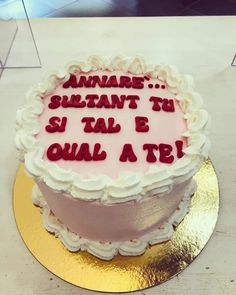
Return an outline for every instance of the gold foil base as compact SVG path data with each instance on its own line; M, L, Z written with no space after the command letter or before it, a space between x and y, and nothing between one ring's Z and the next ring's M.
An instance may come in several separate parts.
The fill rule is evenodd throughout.
M14 212L17 225L22 238L28 248L38 261L50 271L62 279L77 286L96 291L113 292L125 292L139 290L160 284L168 280L183 270L194 260L204 247L209 239L214 229L218 217L219 201L219 193L217 177L210 160L204 162L202 167L195 177L198 187L197 191L194 195L191 202L190 212L176 229L173 237L170 241L150 247L143 255L135 257L116 256L112 261L103 261L85 252L72 253L68 251L54 235L48 233L43 226L40 214L40 209L36 207L32 204L31 197L32 188L34 183L33 179L26 175L24 171L24 166L20 165L15 181L13 199Z

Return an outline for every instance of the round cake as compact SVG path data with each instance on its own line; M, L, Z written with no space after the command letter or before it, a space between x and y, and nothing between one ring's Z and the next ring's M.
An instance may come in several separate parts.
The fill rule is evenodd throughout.
M208 113L202 107L202 100L199 94L194 91L193 81L190 76L181 74L173 67L166 65L146 65L141 58L127 59L119 57L107 60L93 55L85 62L72 61L61 71L52 72L38 85L29 90L25 107L17 111L17 130L15 141L20 159L24 161L26 172L35 178L35 184L32 194L34 204L42 208L43 223L47 230L55 234L69 251L85 250L101 259L110 260L116 255L140 255L151 245L171 239L174 229L187 214L191 196L196 188L193 177L207 157L210 145L208 137L209 121Z

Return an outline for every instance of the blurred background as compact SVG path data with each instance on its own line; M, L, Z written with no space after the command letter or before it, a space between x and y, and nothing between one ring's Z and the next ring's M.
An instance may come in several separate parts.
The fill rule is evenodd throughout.
M153 0L75 0L24 0L25 7L30 18L47 17L95 17L134 16L185 16L218 15L236 15L236 0ZM22 10L22 0L0 0L0 17L5 19L12 17L20 19L25 17L24 13Z

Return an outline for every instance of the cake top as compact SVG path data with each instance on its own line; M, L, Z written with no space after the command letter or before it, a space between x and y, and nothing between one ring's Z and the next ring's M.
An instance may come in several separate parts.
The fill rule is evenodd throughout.
M99 199L103 202L121 202L141 197L148 192L163 193L171 189L173 182L181 182L191 177L197 170L202 161L208 155L209 141L207 137L209 118L207 112L201 108L203 99L193 90L193 82L190 76L179 74L175 68L166 65L158 66L146 66L142 60L137 58L130 60L117 57L110 61L106 61L98 57L90 57L86 63L80 62L72 62L61 72L55 72L47 76L43 82L29 91L26 106L17 112L17 124L16 145L19 151L20 158L25 161L25 168L32 175L46 182L51 188L64 191L75 197L83 199Z
M57 86L54 92L43 98L44 110L39 118L41 129L35 138L46 147L47 151L44 155L45 160L55 161L60 167L72 170L86 177L90 175L106 175L116 179L122 172L143 173L148 171L151 163L160 163L172 164L183 155L181 147L186 147L186 139L182 136L187 129L183 113L174 95L166 88L166 84L157 79L153 79L147 76L128 73L124 74L119 71L104 71L98 70L76 75L72 74L67 81Z

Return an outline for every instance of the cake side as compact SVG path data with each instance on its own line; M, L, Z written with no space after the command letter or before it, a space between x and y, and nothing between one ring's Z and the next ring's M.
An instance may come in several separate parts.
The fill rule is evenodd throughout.
M181 202L186 191L191 184L189 180L175 186L171 192L160 195L158 194L138 200L132 200L120 203L108 204L104 204L98 201L87 201L74 198L67 194L57 191L53 191L46 185L42 182L36 182L49 207L60 222L66 226L70 231L79 235L89 240L104 242L111 242L137 239L158 228L162 227L165 222L171 217L178 207Z
M91 254L103 260L110 260L118 254L125 256L135 256L143 254L148 247L157 244L170 240L174 232L175 227L181 222L188 212L192 195L196 188L195 181L191 181L186 188L180 202L177 207L168 218L167 217L161 226L152 229L152 230L145 233L137 238L110 242L106 242L99 240L94 240L86 238L70 230L54 215L41 192L36 184L35 185L32 192L32 200L35 205L40 207L41 209L43 224L47 231L54 234L70 252L87 251ZM80 220L80 216L77 216L77 222ZM108 224L109 220L107 220Z

